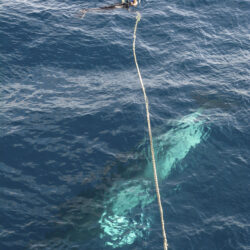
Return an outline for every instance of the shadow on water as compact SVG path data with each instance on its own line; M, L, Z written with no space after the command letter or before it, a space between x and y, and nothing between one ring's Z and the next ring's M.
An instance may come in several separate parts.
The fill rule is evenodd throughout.
M103 243L102 247L109 247L114 248L127 247L132 244L138 239L142 239L147 237L154 222L154 217L150 209L150 205L156 198L153 180L151 161L149 151L145 146L148 143L145 141L138 146L137 152L141 152L125 167L119 167L119 165L126 164L117 162L112 164L104 169L102 180L94 187L90 185L94 180L90 178L84 181L84 188L81 194L77 197L60 206L59 211L52 223L53 229L44 242L30 246L31 249L47 249L69 245L77 247L88 244L88 249L94 246L90 244L97 244L97 238L101 238ZM184 159L191 149L207 139L209 135L209 129L206 125L206 119L202 116L201 112L198 111L184 117L178 121L173 122L173 126L169 131L158 136L154 140L158 171L160 182L163 182L175 168L177 163ZM113 174L113 168L120 169ZM129 160L132 153L127 155Z
M201 107L204 109L221 109L225 111L229 111L235 108L240 106L240 102L235 100L232 100L231 97L223 96L219 96L214 94L204 93L193 93L191 96L191 97L197 104L197 106Z

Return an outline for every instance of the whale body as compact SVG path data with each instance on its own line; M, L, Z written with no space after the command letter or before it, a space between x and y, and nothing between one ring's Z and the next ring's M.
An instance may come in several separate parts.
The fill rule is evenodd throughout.
M152 219L144 214L145 210L156 198L155 190L153 180L153 174L151 158L147 156L151 153L148 151L146 156L148 160L142 175L129 180L122 180L115 183L108 191L105 195L103 202L104 210L99 221L101 231L100 236L105 242L105 244L114 248L132 244L138 238L145 237L149 232ZM182 118L182 119L175 123L172 129L154 139L154 144L157 168L158 178L160 182L164 181L175 167L177 163L184 159L191 149L196 147L200 143L208 138L209 130L204 123L205 121L200 112L196 112Z
M114 180L112 177L106 182L109 184L107 188L97 188L93 191L87 187L85 192L61 205L59 209L59 213L51 221L53 228L48 234L45 240L37 242L30 243L28 249L50 249L67 248L73 244L76 249L80 249L87 244L89 250L92 243L101 244L101 250L105 244L108 248L118 248L122 247L127 248L137 240L143 239L147 238L154 223L154 215L152 212L152 203L156 201L156 197L152 167L151 156L147 140L138 145L137 151L133 153L139 160L137 165L127 167L120 177ZM191 151L201 143L206 141L209 135L209 128L206 124L206 120L201 111L197 111L182 118L180 120L171 122L171 129L154 137L154 145L159 185L163 184L171 173ZM96 242L96 238L100 238L102 240ZM161 196L164 198L164 191Z

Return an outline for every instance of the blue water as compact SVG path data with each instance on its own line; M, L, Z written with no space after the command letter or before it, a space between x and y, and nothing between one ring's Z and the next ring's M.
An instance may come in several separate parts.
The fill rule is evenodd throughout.
M152 123L152 129L156 150L162 202L165 215L167 236L170 250L221 250L250 249L250 133L250 65L250 42L249 37L250 1L199 0L143 1L137 9L112 11L101 13L88 13L83 20L79 18L79 9L109 5L116 1L42 0L8 0L0 3L0 250L35 249L105 249L162 249L161 226L151 171L144 101L132 55L133 30L137 11L142 15L137 32L136 50L139 64L149 100Z

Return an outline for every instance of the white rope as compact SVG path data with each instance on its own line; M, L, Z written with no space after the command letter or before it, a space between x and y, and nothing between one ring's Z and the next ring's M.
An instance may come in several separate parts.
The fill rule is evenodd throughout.
M153 167L154 177L155 184L157 197L160 214L161 219L162 231L163 238L164 242L163 241L164 250L167 250L168 248L167 238L166 235L164 219L163 211L161 201L160 192L158 182L157 172L156 167L154 150L153 143L151 128L150 116L149 109L148 99L146 93L146 92L141 75L139 67L137 61L135 49L136 33L139 20L140 22L141 16L139 12L137 12L136 25L135 23L134 33L133 50L134 58L140 82L144 97L146 109L147 117L148 131L149 135L151 152L152 158Z

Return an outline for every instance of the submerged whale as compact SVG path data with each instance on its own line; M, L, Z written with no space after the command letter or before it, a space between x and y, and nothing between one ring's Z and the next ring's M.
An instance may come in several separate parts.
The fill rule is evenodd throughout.
M102 189L98 189L94 192L88 192L88 190L78 197L64 205L62 209L59 218L54 222L58 224L57 231L50 233L45 242L33 245L31 249L40 249L36 246L41 246L53 249L53 247L59 247L60 243L65 246L69 244L73 241L76 247L81 245L81 242L91 242L92 239L100 238L105 246L113 248L125 247L132 244L138 239L147 237L154 222L152 214L148 213L153 202L156 202L156 198L150 152L145 145L148 144L146 140L137 147L141 152L140 157L147 160L140 161L140 166L135 164L125 170L122 177L111 181L109 186ZM197 111L182 118L178 121L172 121L171 128L168 132L162 133L158 136L154 138L154 144L156 157L157 171L160 184L164 182L171 172L176 168L177 164L183 160L190 151L203 141L203 142L209 137L209 129L207 125L204 116L202 116L201 111ZM132 172L136 173L131 175Z
M104 210L99 221L101 230L100 237L105 240L105 244L116 248L131 244L138 238L143 237L148 234L152 222L149 216L145 216L144 213L145 208L151 204L156 198L153 180L153 173L151 159L149 159L142 175L129 180L123 180L115 183L105 195L104 203ZM182 118L180 121L176 122L175 126L166 133L155 138L154 143L156 158L158 177L160 181L164 181L178 162L185 158L191 148L195 147L202 141L206 140L209 134L209 129L205 127L204 120L201 116L200 112L196 112ZM149 151L147 155L151 155Z

